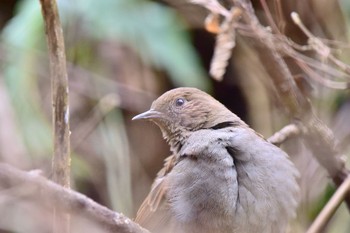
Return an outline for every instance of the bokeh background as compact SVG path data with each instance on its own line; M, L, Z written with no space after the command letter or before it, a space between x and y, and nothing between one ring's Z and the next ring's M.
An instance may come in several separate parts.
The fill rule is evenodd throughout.
M146 195L157 172L170 152L157 127L147 122L131 122L132 116L148 109L154 99L167 90L180 86L193 86L208 92L247 122L252 127L267 138L290 121L281 110L280 102L271 94L271 84L253 50L239 37L222 83L209 78L208 71L215 44L215 35L205 31L203 24L207 11L184 0L75 0L58 0L65 41L70 91L70 107L72 170L72 188L87 195L96 201L132 218ZM40 169L50 178L52 142L51 88L47 48L39 2L35 0L0 0L0 160L25 170ZM286 20L284 33L299 44L306 44L308 39L289 19L290 12L295 11L299 13L304 23L316 36L326 39L341 60L348 64L350 45L348 41L350 1L289 0L285 1L269 1L270 6L277 2L282 2L282 12ZM298 218L292 227L292 232L304 232L334 191L323 169L319 166L305 146L297 138L287 142L284 146L301 171L302 202L300 208ZM299 79L304 92L312 101L317 113L334 131L345 154L349 155L350 115L349 91L326 88L302 75L296 67L291 66L292 73ZM0 193L0 232L46 232L40 210L29 203L5 197ZM350 216L344 204L328 224L327 232L350 232ZM261 1L253 1L256 12L262 23L266 23L266 18L261 6ZM88 224L80 220L81 225Z

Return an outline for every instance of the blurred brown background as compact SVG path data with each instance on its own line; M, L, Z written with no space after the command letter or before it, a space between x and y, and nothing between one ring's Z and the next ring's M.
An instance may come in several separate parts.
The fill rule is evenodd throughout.
M207 75L215 43L215 36L205 31L202 25L207 12L200 7L192 5L183 0L150 1L146 0L87 0L73 1L63 0L58 2L65 38L70 88L70 98L72 165L72 187L106 206L131 217L135 215L165 157L169 155L169 150L157 127L148 122L131 122L132 116L148 109L154 99L168 89L179 86L195 86L210 93L259 132L268 137L289 122L280 109L279 102L270 94L269 85L262 76L267 75L262 70L254 52L243 40L239 39L222 83L213 80ZM0 160L26 170L41 169L50 178L52 147L51 108L51 92L46 43L39 1L25 0L1 0L0 5L0 26L1 30L0 59ZM276 2L280 2L282 7L279 12L272 10L273 17L280 13L284 18L283 32L298 44L307 44L307 38L292 22L289 16L292 11L298 12L307 28L318 37L336 41L331 43L339 58L346 62L349 58L348 32L350 5L347 1L290 0L286 1L270 1L268 5L273 9ZM333 190L324 172L298 140L291 140L284 146L302 172L301 184L303 191L302 203L298 220L293 226L293 232L304 231L328 199ZM349 91L332 90L310 80L296 67L291 66L292 74L303 77L301 81L305 88L305 94L311 98L319 116L333 129L345 152L349 151L350 119ZM40 225L34 223L36 218L24 214L22 204L16 201L9 207L8 200L0 195L0 228L5 232L38 232ZM350 232L349 214L342 207L328 226L327 232ZM255 9L262 23L266 25L267 20L260 1L253 1Z

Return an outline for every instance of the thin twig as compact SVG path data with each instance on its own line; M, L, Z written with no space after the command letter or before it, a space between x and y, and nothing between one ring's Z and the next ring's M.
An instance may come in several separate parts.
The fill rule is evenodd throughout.
M344 199L348 191L350 191L350 174L338 188L332 197L327 203L326 205L321 212L317 217L308 230L307 233L316 233L321 232L321 231L325 226L333 215Z
M306 27L301 20L297 12L291 12L291 17L293 21L303 32L309 39L309 43L310 45L314 50L316 52L321 55L322 59L328 59L330 60L341 69L348 74L350 73L350 66L346 64L335 58L331 52L331 48L326 45L323 42L320 38L318 38L311 33Z
M64 210L68 212L77 214L88 219L88 220L98 224L105 230L110 233L114 232L123 233L147 233L148 231L144 229L127 217L119 213L113 211L93 201L93 200L82 194L73 190L63 187L39 175L32 172L25 172L6 164L0 163L0 177L1 189L5 186L9 188L19 187L22 185L28 186L26 196L30 195L40 200L41 204L56 202L58 210ZM16 192L11 194L12 195L16 196Z
M295 124L290 124L284 127L280 130L267 139L270 143L277 145L279 145L286 141L288 139L295 136L300 135L302 131L300 127L301 126L299 126Z
M53 180L64 187L69 188L70 186L70 141L69 118L69 102L68 93L69 93L65 51L63 34L58 12L57 5L55 0L40 0L45 26L46 37L48 45L50 64L52 96L53 114L53 132L54 150L52 164L53 176ZM69 215L63 214L59 216L54 214L54 222L53 231L66 233L70 232L70 226Z

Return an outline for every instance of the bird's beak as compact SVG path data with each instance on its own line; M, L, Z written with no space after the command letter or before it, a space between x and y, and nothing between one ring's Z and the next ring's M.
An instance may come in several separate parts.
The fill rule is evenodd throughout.
M153 119L162 118L163 114L160 112L156 111L152 109L151 109L145 112L140 114L133 117L132 120L151 119Z

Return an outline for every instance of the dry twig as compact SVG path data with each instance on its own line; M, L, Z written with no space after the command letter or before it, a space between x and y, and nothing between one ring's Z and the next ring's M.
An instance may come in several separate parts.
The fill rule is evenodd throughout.
M267 139L270 143L277 145L279 145L286 141L287 139L301 134L302 132L302 131L301 127L295 124L290 124L284 127L280 130Z
M332 62L343 71L345 72L345 76L350 73L350 66L337 59L331 52L331 48L326 45L321 39L313 35L306 27L301 20L299 16L296 12L292 12L291 17L294 22L304 33L309 39L308 43L310 48L320 55L322 60L328 60ZM302 62L298 62L299 65L307 74L308 72L309 76L315 80L321 82L325 86L336 89L347 89L350 87L350 83L348 82L335 81L324 78L322 76L318 76L315 72Z
M316 233L321 232L321 231L328 222L335 212L336 210L344 199L347 193L350 189L350 174L339 187L318 216L317 217L308 230L307 233Z
M95 202L91 199L80 193L70 189L61 186L55 183L50 181L45 178L34 173L26 172L17 169L8 165L0 163L0 179L1 187L7 186L9 188L16 187L20 185L26 185L30 187L26 193L27 197L29 195L39 199L41 204L46 204L50 205L54 200L61 212L63 210L72 213L76 213L85 218L100 225L106 232L133 233L147 233L148 231L143 229L131 220L123 215L115 212ZM12 195L16 195L16 193L12 193Z

